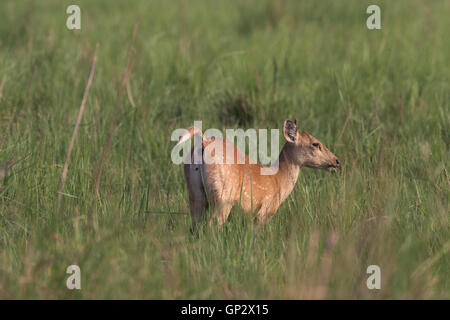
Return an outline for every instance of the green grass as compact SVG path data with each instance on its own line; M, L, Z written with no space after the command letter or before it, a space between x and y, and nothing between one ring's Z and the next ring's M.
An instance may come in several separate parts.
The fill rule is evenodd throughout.
M177 299L244 298L256 299L341 298L361 299L450 298L449 152L450 132L450 40L450 1L283 1L279 0L225 1L25 1L1 0L0 11L0 85L3 81L0 103L0 163L24 157L0 183L0 298L61 298L66 299L123 298ZM302 168L296 187L263 231L233 210L231 219L222 230L206 230L197 240L189 234L189 214L157 214L153 212L189 212L183 169L170 161L172 130L192 125L194 120L203 120L203 128L281 128L284 118L298 118L300 129L310 132L330 148L344 164L340 175ZM121 101L111 146L106 158L98 197L95 193L95 170L104 148L132 30L139 15L143 15L134 46L137 58L130 77L130 91L135 107L126 92ZM97 68L71 159L60 213L55 212L61 173L88 75L95 44L99 43ZM82 29L76 32L65 29L67 5L77 3L82 9ZM365 27L367 5L381 5L382 30L372 32ZM66 267L75 263L81 267L82 290L66 290ZM382 290L366 289L366 268L373 263L381 267Z

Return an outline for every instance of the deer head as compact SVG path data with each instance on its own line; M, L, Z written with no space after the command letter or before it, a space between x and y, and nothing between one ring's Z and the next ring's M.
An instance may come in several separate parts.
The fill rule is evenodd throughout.
M283 134L287 141L287 146L290 150L290 160L299 166L303 166L315 169L324 169L328 171L332 171L340 167L340 162L334 154L324 145L317 139L308 133L298 131L297 122L296 120L293 121L288 119L284 121L283 130Z

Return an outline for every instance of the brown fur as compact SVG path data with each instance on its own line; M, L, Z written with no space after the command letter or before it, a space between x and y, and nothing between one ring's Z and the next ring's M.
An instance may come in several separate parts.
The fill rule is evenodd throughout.
M194 127L187 128L187 132L180 140L186 140L186 136L201 135L203 140L202 153L207 146L213 156L215 147L222 143L223 151L223 164L184 164L184 170L189 196L190 208L194 229L201 220L206 209L211 206L214 212L210 220L210 225L216 219L220 227L226 221L233 206L238 203L245 213L255 213L259 222L264 223L275 214L281 203L287 198L294 188L301 167L331 170L340 166L340 162L333 153L326 148L321 142L306 132L298 132L296 121L286 120L283 127L283 132L287 141L280 153L278 160L279 169L274 175L261 175L261 168L268 168L260 164L251 164L249 158L244 154L230 141L218 138L209 140L204 137L200 130ZM226 150L234 150L234 164L226 164ZM242 165L237 163L238 155L246 160ZM194 148L193 147L190 155L193 160Z

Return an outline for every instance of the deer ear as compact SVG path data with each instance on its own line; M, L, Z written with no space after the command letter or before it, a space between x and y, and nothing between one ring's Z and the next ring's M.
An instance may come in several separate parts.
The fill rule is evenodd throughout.
M284 136L288 142L295 143L296 138L297 134L297 124L296 119L294 122L288 119L284 121L283 130L283 132Z

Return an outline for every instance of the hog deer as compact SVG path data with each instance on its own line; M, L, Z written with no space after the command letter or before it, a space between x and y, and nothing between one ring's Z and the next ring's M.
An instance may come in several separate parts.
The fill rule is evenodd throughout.
M306 132L298 132L297 121L285 120L283 127L283 135L287 141L281 151L277 161L278 169L271 175L261 175L261 168L269 168L258 163L254 164L250 163L250 159L238 149L234 143L226 139L216 138L207 139L198 127L189 127L184 134L180 136L178 144L182 143L195 135L199 135L202 141L201 150L202 158L206 147L210 148L221 147L223 159L220 163L209 164L204 161L198 164L194 163L195 144L191 150L189 163L184 163L184 172L188 190L190 210L192 221L192 230L196 230L205 212L209 207L214 210L209 222L210 226L216 219L219 227L226 221L233 206L239 204L242 208L244 213L255 213L258 221L263 224L276 213L280 205L289 195L292 191L298 178L300 167L306 167L331 171L340 167L340 162L334 154L318 140ZM226 161L226 150L233 150L234 160L231 164ZM238 157L242 157L246 160L241 164L236 161Z

